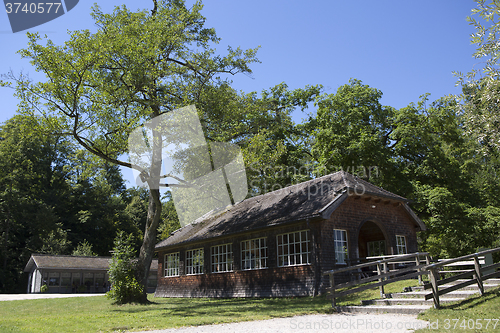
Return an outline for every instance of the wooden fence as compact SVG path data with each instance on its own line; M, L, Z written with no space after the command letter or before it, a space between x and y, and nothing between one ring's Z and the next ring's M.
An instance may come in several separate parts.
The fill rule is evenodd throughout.
M343 268L327 271L322 274L329 275L330 285L328 297L332 299L332 307L336 305L336 298L378 287L380 288L380 295L384 298L384 285L398 281L418 277L422 285L422 275L428 275L430 283L424 283L424 290L432 289L431 293L425 295L425 300L433 299L435 308L439 308L439 297L445 294L476 283L482 296L484 292L483 281L500 276L500 271L495 270L500 267L500 263L495 264L491 258L492 254L500 251L500 247L456 258L443 260L433 263L428 253L415 253L404 255L398 255L366 258L369 262ZM335 274L350 272L351 276L358 275L359 279L350 282L335 284ZM376 274L367 277L360 273L368 267L376 267ZM448 285L463 279L467 280L450 286ZM444 274L451 276L439 279ZM351 289L339 290L350 287L356 287ZM395 269L396 265L404 267ZM392 264L394 269L388 269ZM468 265L473 268L467 269Z
M439 297L450 292L461 289L470 285L477 284L481 295L484 294L483 282L492 278L500 277L500 271L495 270L500 267L500 263L493 264L493 260L488 260L493 253L500 252L500 248L495 248L456 258L443 260L425 267L424 270L428 272L430 282L424 285L424 290L432 289L431 293L424 296L426 300L433 298L435 308L440 308L440 302ZM440 279L441 274L452 274L452 276ZM470 269L464 269L464 266L474 266ZM457 280L466 280L452 285L450 283L458 282ZM446 267L456 268L452 270L445 270ZM457 266L461 269L456 269Z
M332 307L336 305L335 300L336 298L374 288L379 286L381 297L384 297L384 286L389 283L421 276L428 273L422 270L429 265L431 259L428 253L411 253L413 254L384 256L378 257L367 257L368 262L347 267L328 271L323 273L323 275L329 275L330 287L326 289L329 291L329 296L332 300ZM359 275L360 278L353 281L339 284L335 284L335 274L342 273L348 272L352 275ZM365 277L359 274L369 267L376 267L376 274L371 276ZM391 264L392 266L401 265L406 267L390 269ZM360 286L359 285L379 280L378 282ZM352 287L359 286L354 288L340 291L336 290Z

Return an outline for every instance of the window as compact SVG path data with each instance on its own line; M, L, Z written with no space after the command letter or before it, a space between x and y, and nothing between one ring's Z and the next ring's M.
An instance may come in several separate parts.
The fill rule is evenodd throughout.
M347 235L347 231L345 230L334 229L334 242L335 258L336 264L346 264L346 260L348 256L348 248Z
M186 251L186 274L190 275L195 274L201 274L203 273L204 261L204 252L203 248L198 248L200 249L195 249Z
M174 276L178 276L179 274L179 264L180 260L179 259L179 252L175 252L177 253L170 253L165 255L164 268L164 275L165 277Z
M406 240L405 236L397 235L396 234L397 250L397 254L407 254L406 241Z
M227 272L233 270L233 259L232 244L225 244L223 245L211 246L211 272L215 273L218 272Z
M49 273L49 281L48 285L51 286L59 286L60 279L59 276L60 276L59 273Z
M61 273L61 286L64 287L70 287L71 285L71 273Z
M278 261L278 266L288 266L310 264L310 253L309 230L300 231L284 234L277 235Z
M378 241L367 242L368 252L368 256L381 256L386 254L386 245L385 240L382 240Z
M267 249L266 238L258 238L256 239L246 240L241 242L241 264L242 270L247 270L267 268Z

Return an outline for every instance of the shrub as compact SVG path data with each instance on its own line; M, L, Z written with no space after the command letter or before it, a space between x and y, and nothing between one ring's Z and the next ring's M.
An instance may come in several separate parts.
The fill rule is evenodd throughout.
M136 300L141 299L143 292L143 286L139 283L135 277L133 263L135 256L135 252L133 248L133 242L132 235L127 235L122 231L118 233L118 234L115 240L112 259L108 271L111 287L110 291L106 294L108 298L114 300L115 304L122 304L134 302Z
M47 290L49 289L47 285L48 284L43 284L40 289L40 292L44 293L49 291Z

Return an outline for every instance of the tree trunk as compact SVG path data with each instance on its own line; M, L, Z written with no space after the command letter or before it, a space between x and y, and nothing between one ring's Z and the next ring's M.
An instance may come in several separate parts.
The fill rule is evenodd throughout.
M161 132L154 128L152 130L153 138L152 161L148 178L149 192L149 196L148 211L143 242L141 246L135 272L137 281L143 285L143 293L140 299L134 301L141 303L147 303L147 281L156 243L157 231L161 217L162 207L159 188L162 162L162 137Z
M136 279L143 285L144 289L142 298L136 302L147 303L147 297L146 293L147 289L147 281L154 252L154 248L156 244L157 228L158 228L161 216L162 206L160 199L160 194L159 190L150 190L147 221L146 225L143 243L140 249L139 256L136 268Z

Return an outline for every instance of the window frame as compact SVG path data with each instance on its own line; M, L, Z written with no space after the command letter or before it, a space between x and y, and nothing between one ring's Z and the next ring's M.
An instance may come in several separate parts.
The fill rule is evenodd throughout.
M185 269L186 275L197 275L204 274L204 248L198 248L185 251ZM195 264L195 260L197 261Z
M180 276L180 252L173 252L169 253L164 254L164 265L163 276L166 277ZM173 256L173 260L170 262L174 265L169 265L169 261L168 258Z
M309 232L309 229L304 229L302 230L279 234L276 236L277 256L277 267L283 267L295 266L310 265L311 263L311 244ZM302 240L302 235L305 231L305 241ZM295 235L299 234L299 239L297 243ZM306 251L303 251L303 247L304 243L306 247ZM291 236L293 234L293 242L290 242ZM300 258L300 263L297 263L297 258ZM296 251L298 244L299 251ZM286 241L284 240L286 235ZM304 263L304 257L306 258ZM292 243L292 247L290 246ZM291 250L292 248L293 252ZM292 261L293 258L293 264Z
M407 247L406 236L402 235L396 235L396 245L397 253L398 255L403 254L408 254L407 249ZM400 240L402 239L403 240L403 244L400 244ZM401 253L400 249L404 249L403 253L402 251Z
M268 269L268 254L267 237L260 237L241 241L240 247L241 251L241 270L245 271L263 269ZM256 242L258 242L258 246L254 246ZM250 256L254 254L254 257Z
M234 256L233 254L232 243L226 243L224 244L211 246L210 250L211 260L211 273L219 273L230 272L234 270Z
M334 233L334 250L335 264L338 265L347 265L347 260L349 256L349 247L348 234L347 230L343 229L333 229ZM342 236L340 240L338 239L337 238L337 232L340 232ZM339 248L339 243L343 250L342 251L338 251L340 247ZM342 260L338 260L341 256Z

